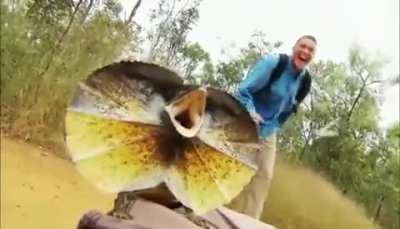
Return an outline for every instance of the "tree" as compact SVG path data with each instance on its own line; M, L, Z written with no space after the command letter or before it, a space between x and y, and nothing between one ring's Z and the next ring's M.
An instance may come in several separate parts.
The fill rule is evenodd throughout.
M136 46L136 33L135 28L125 23L119 16L122 8L118 1L113 0L99 1L84 0L74 1L32 0L15 2L10 6L7 1L1 3L1 43L2 55L7 58L1 58L1 96L2 100L1 109L2 131L12 135L60 149L62 149L63 139L63 124L65 108L78 81L87 76L91 71L116 59L127 48L132 48Z
M253 66L259 58L279 48L282 42L278 41L273 43L266 40L266 35L259 31L255 31L246 47L240 49L240 53L236 56L227 61L219 61L213 68L209 63L204 65L203 69L203 73L201 73L196 76L200 84L207 85L215 87L220 88L229 92L233 93L237 89L238 85L245 75L249 68Z
M191 44L191 43L186 44L183 49L181 55L181 65L180 69L182 69L184 77L185 77L186 81L187 81L194 84L201 84L201 82L197 82L196 78L193 74L200 65L211 64L210 62L211 60L209 54L201 47L199 43L195 43Z
M147 39L150 43L148 58L149 61L158 63L165 66L173 67L178 66L181 60L178 55L183 52L186 44L186 40L188 33L192 30L192 26L196 23L199 17L199 13L198 8L201 0L187 0L185 1L173 0L172 3L162 0L158 3L158 8L153 10L150 16L151 23L155 24L154 28L147 31Z

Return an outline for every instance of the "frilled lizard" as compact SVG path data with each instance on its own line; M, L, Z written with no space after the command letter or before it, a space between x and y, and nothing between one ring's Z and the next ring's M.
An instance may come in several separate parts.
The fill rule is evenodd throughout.
M233 199L251 179L256 169L255 156L259 146L256 126L246 110L234 97L220 90L194 85L185 85L180 77L170 70L156 65L139 62L120 62L100 69L91 74L88 78L80 83L68 108L66 119L66 141L70 154L80 173L102 191L114 193L119 193L114 208L109 214L122 218L129 218L127 211L137 197L144 198L172 208L182 205L190 212L200 214L223 205Z

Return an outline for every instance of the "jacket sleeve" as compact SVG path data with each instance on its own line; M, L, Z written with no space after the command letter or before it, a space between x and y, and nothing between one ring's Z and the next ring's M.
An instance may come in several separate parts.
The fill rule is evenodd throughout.
M261 89L269 82L270 76L273 70L276 66L279 60L279 56L275 55L268 55L258 61L252 68L248 73L246 79L239 85L238 96L242 103L247 109L250 112L254 112L255 110L253 94Z

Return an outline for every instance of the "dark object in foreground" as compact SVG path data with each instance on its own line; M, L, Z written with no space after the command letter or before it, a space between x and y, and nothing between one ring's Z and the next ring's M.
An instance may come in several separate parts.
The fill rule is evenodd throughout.
M195 216L208 224L200 225L195 223L177 210L174 211L163 206L152 202L141 199L137 199L134 204L129 213L134 217L130 220L121 220L111 216L103 214L97 211L90 211L83 216L80 220L77 228L80 229L177 229L181 228L188 229L198 229L202 228L213 229L237 229L241 228L246 229L271 229L275 228L247 216L223 207L208 212L200 216Z

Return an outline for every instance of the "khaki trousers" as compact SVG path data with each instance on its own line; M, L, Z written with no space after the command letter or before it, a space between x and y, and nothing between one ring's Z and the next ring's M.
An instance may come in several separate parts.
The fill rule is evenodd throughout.
M259 219L262 213L264 206L264 204L268 194L268 190L273 176L274 170L275 159L276 149L276 138L275 134L266 139L261 149L258 153L257 158L258 165L258 169L255 175L250 182L234 200L230 204L235 210L254 218Z

